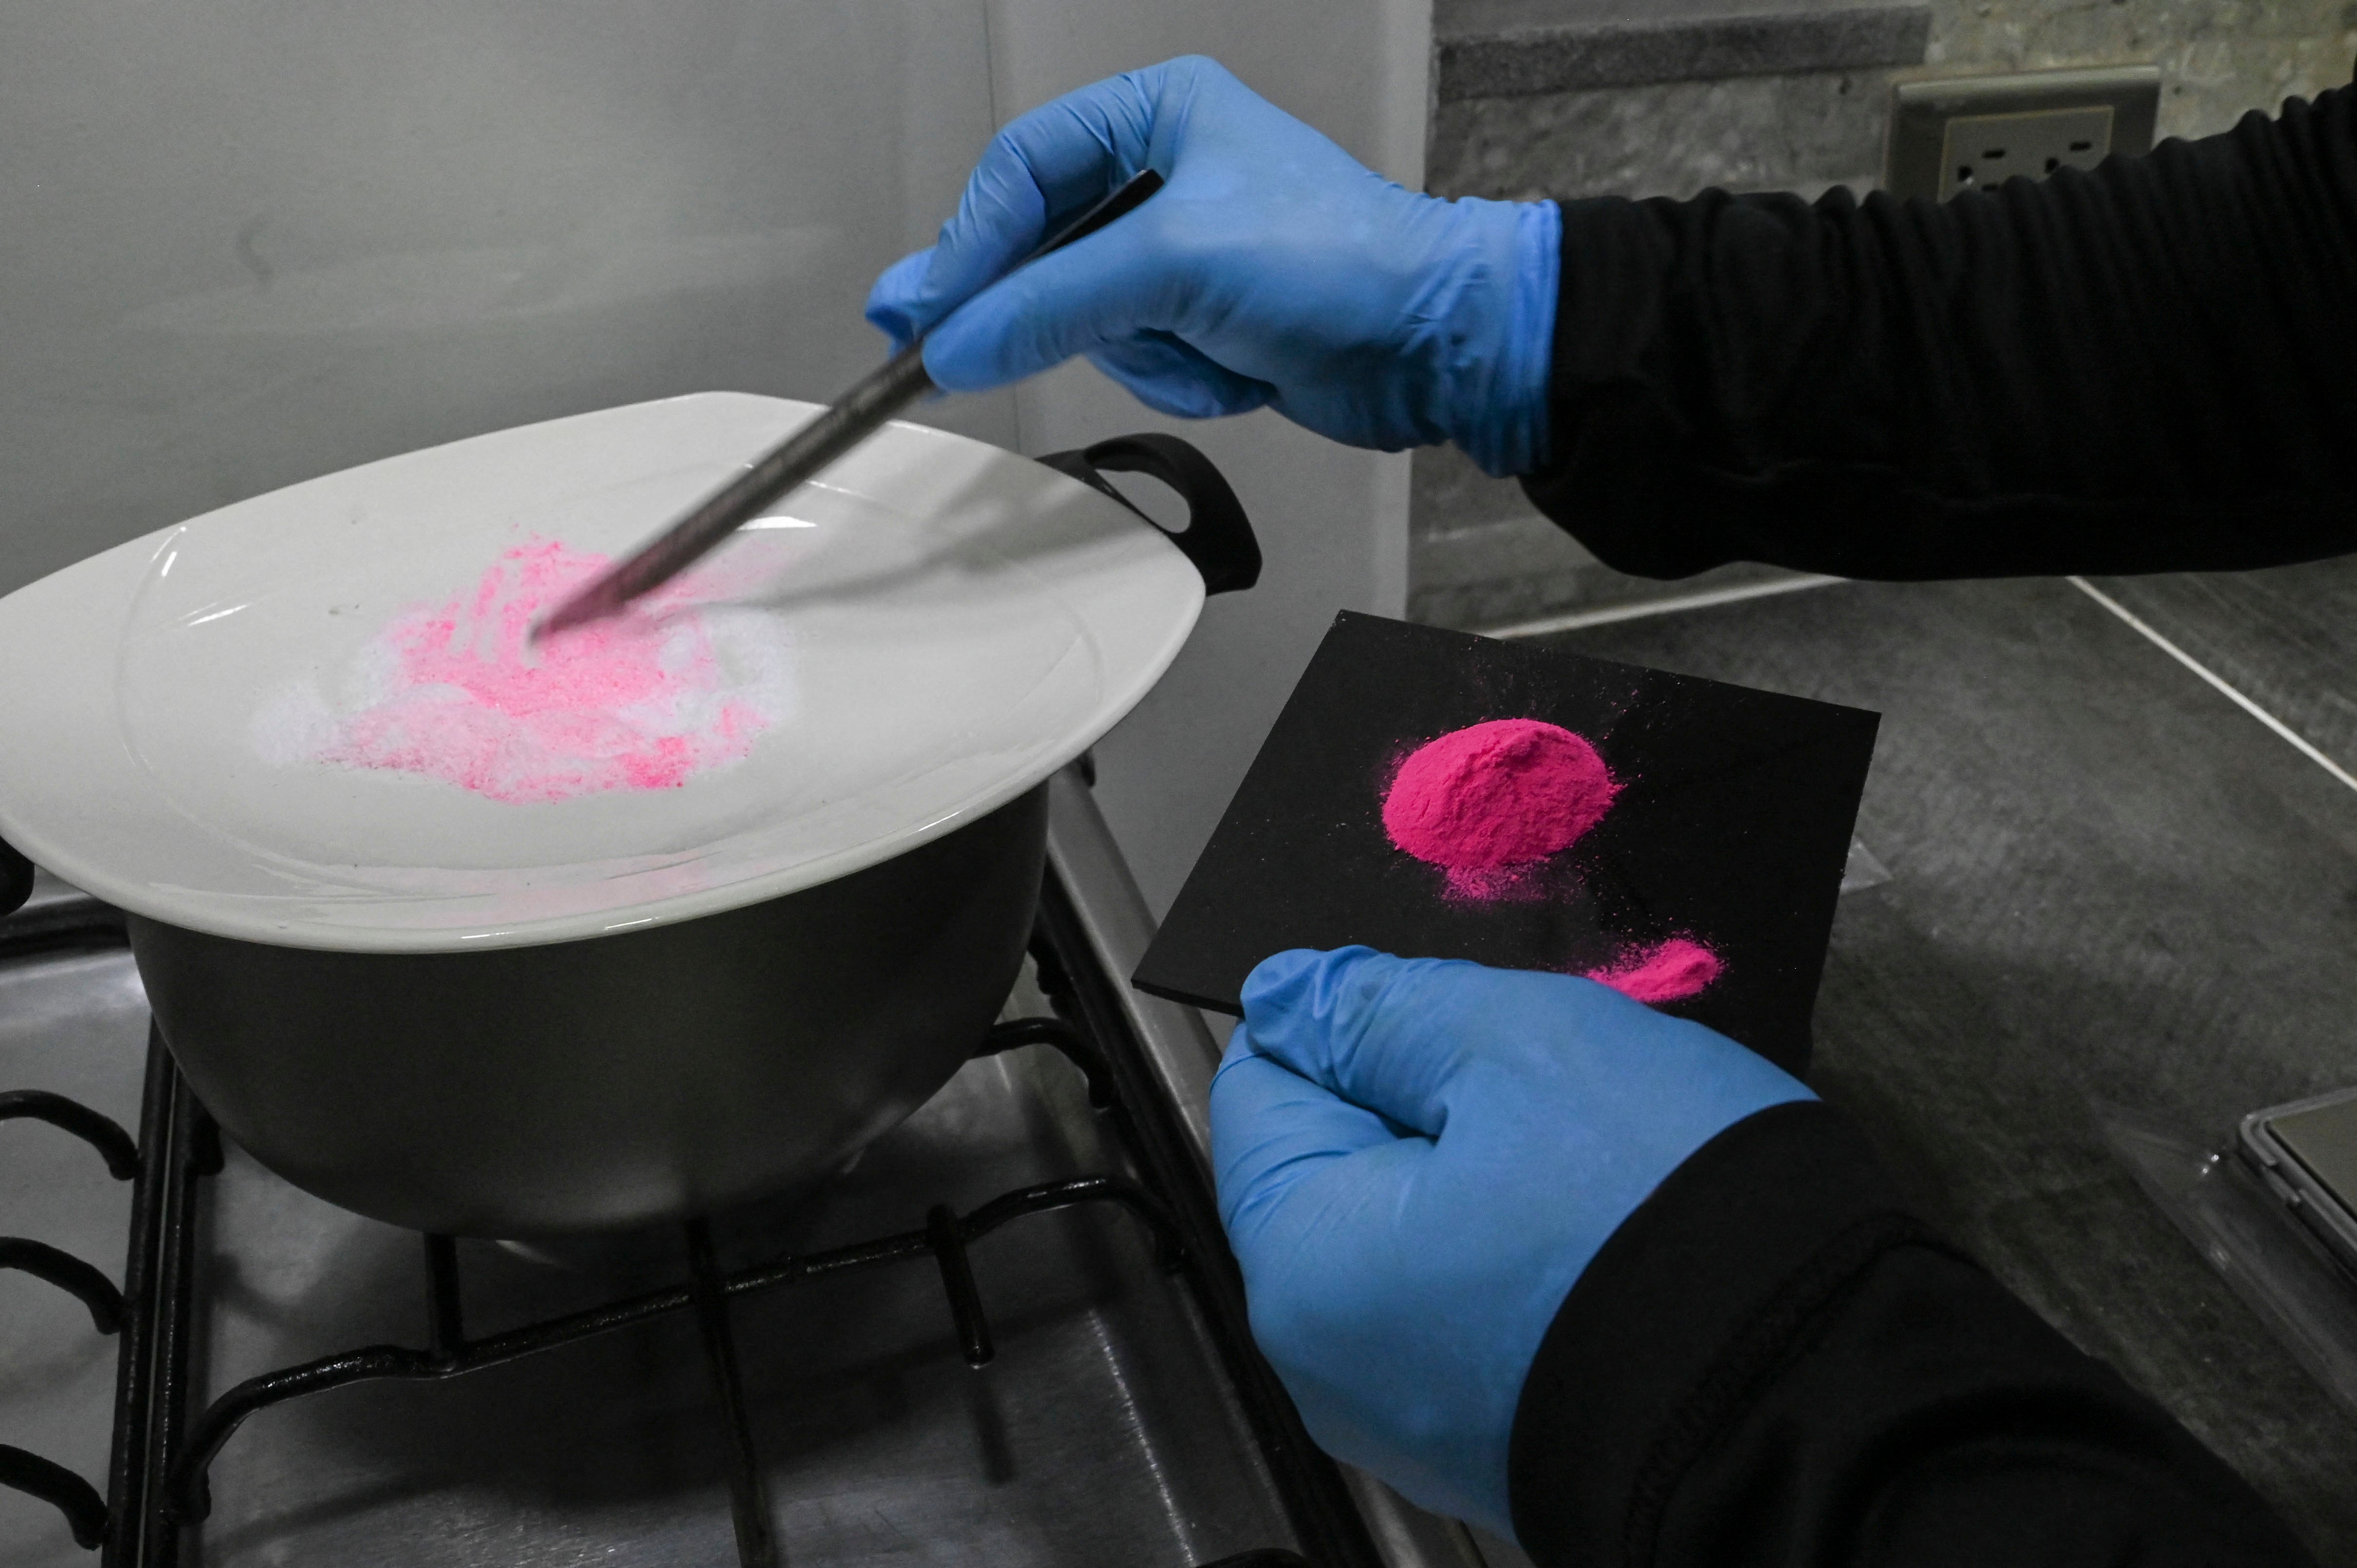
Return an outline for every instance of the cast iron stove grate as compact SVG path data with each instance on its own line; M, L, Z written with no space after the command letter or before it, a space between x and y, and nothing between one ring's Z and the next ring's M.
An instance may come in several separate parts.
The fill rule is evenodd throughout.
M1207 1568L1372 1568L1381 1562L1332 1463L1310 1443L1287 1396L1250 1342L1239 1282L1200 1167L1189 1155L1170 1109L1157 1099L1139 1045L1080 931L1071 902L1050 872L1031 944L1040 985L1059 1015L997 1024L974 1054L979 1058L1033 1044L1055 1047L1087 1078L1090 1104L1108 1119L1142 1178L1102 1173L1019 1187L962 1214L937 1203L920 1228L823 1251L781 1254L733 1271L720 1267L705 1221L684 1224L685 1282L473 1339L465 1332L457 1247L449 1236L422 1237L425 1346L369 1345L246 1380L188 1419L199 1206L205 1181L223 1165L219 1132L178 1075L159 1033L150 1025L139 1136L73 1101L39 1091L0 1092L0 1119L42 1119L91 1144L113 1176L135 1184L124 1287L85 1262L31 1239L0 1238L0 1268L18 1268L77 1296L89 1307L96 1332L119 1337L117 1388L106 1493L46 1457L0 1444L0 1484L43 1498L61 1511L78 1544L99 1552L101 1568L174 1568L183 1536L209 1513L208 1468L246 1418L309 1394L367 1380L443 1380L686 1312L694 1319L727 1438L726 1459L738 1558L744 1568L769 1568L786 1557L774 1537L730 1320L732 1299L931 1259L967 1363L981 1371L996 1356L991 1326L966 1251L991 1232L1029 1216L1080 1205L1115 1205L1150 1233L1158 1262L1184 1282L1244 1411L1304 1555L1275 1547L1227 1557Z

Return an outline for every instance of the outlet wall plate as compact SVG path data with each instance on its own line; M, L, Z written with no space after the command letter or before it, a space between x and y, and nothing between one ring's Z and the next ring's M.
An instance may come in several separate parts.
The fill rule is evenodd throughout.
M2062 166L2092 168L2111 153L2140 153L2150 149L2157 118L2160 78L2157 67L2132 66L2071 70L1903 82L1895 87L1883 187L1894 196L1945 199L1962 191L1993 188L2018 175L2039 179Z

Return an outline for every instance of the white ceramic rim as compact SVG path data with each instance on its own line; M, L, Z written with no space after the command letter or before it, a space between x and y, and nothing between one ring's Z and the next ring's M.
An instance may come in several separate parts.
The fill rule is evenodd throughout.
M1168 537L1130 510L1071 478L969 437L896 422L892 428L983 453L998 465L1022 465L1026 479L1054 492L1058 505L1101 509L1104 519L1148 542L1172 597L1169 627L1150 655L1108 676L1094 707L1020 767L928 817L797 864L691 892L587 912L496 923L476 930L279 919L283 908L256 913L250 897L159 885L76 845L93 834L54 831L10 804L4 757L0 759L0 836L54 875L132 914L209 934L287 948L360 952L439 952L544 945L615 934L617 910L628 908L630 930L672 924L744 907L823 885L939 839L1015 800L1089 749L1152 689L1186 643L1203 603L1200 577ZM254 503L247 500L133 540L17 591L22 595L113 555L129 553L145 560L168 537ZM124 619L96 615L83 658L111 657ZM817 406L738 393L699 393L660 402L675 405L706 399L816 413ZM270 493L279 498L425 455L411 453ZM515 433L498 432L425 451L439 452ZM5 626L6 599L0 598L0 626ZM5 748L26 755L21 739Z

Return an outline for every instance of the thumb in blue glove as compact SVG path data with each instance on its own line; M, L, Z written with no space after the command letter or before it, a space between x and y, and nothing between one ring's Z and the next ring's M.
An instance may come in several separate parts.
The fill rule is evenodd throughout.
M1257 966L1243 990L1245 1013L1211 1090L1219 1208L1243 1273L1254 1336L1293 1395L1311 1434L1332 1454L1380 1475L1416 1501L1512 1538L1508 1445L1524 1379L1557 1309L1599 1247L1671 1171L1721 1131L1769 1105L1813 1098L1803 1084L1732 1040L1579 978L1430 960L1404 960L1360 948L1282 952Z
M1454 440L1492 474L1524 473L1543 461L1560 228L1555 205L1430 199L1382 179L1315 130L1273 107L1211 59L1183 58L1095 83L1014 121L990 145L936 245L897 263L877 281L866 314L902 344L928 331L924 362L940 387L973 392L1017 381L1082 354L1156 410L1189 418L1234 413L1265 405L1339 442L1389 450ZM1005 276L1058 227L1149 166L1168 182L1146 206L1084 241Z

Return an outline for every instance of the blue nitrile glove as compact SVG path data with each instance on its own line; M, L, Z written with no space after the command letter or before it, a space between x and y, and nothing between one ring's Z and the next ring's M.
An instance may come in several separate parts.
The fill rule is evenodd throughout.
M1413 193L1367 170L1327 137L1267 103L1212 59L1186 57L1092 84L1014 121L990 145L936 246L896 263L875 284L866 315L901 344L928 330L925 365L942 388L970 392L1015 381L1082 353L1153 408L1189 418L1241 413L1265 405L1339 442L1389 450L1454 440L1492 474L1526 472L1544 458L1547 385L1559 263L1559 212L1553 203L1444 200ZM1050 232L1150 165L1168 182L1149 202L1105 230L995 284Z
M1661 1014L1587 979L1432 960L1403 960L1358 947L1283 952L1259 964L1243 988L1245 1013L1210 1093L1219 1207L1244 1275L1253 1331L1321 1446L1389 1480L1412 1499L1511 1537L1507 1455L1516 1405L1541 1340L1574 1283L1610 1234L1680 1163L1725 1128L1770 1105L1813 1097L1798 1080L1714 1030Z

